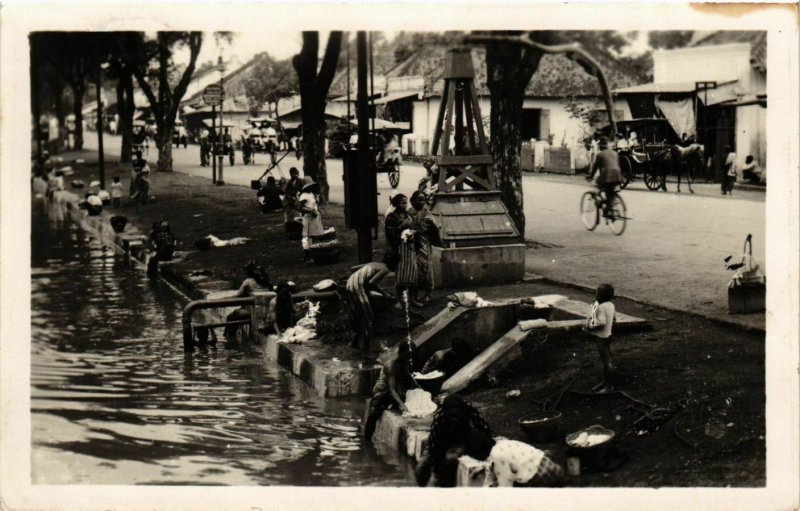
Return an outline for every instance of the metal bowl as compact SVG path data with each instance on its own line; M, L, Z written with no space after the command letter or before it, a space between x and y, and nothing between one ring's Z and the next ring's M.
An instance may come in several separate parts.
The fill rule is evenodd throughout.
M562 414L561 412L551 412L547 413L541 413L529 414L524 416L518 420L518 424L531 442L538 444L549 443L555 440L558 436L560 421Z

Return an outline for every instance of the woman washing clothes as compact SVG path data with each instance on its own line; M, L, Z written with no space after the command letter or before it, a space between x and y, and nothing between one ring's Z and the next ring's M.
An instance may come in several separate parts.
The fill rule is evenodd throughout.
M358 268L348 279L346 285L347 296L354 333L352 346L364 350L369 350L369 340L373 330L373 323L374 317L371 297L376 295L391 299L395 298L382 289L379 284L390 272L385 264L377 262L370 262Z
M293 299L290 284L284 280L278 283L276 290L277 296L269 302L269 316L275 332L279 337L286 330L295 325L295 312Z
M304 183L297 201L297 210L302 214L303 232L302 245L304 253L304 263L311 260L311 238L317 236L321 236L324 231L318 205L318 197L317 199L318 188L316 184L310 176L305 176L302 181Z
M500 437L494 438L487 422L473 406L465 402L460 396L454 394L447 396L435 414L426 451L416 471L417 481L420 486L434 485L441 487L453 487L457 485L458 460L462 455L467 455L479 461L485 461L486 479L484 485L505 487L518 486L562 486L564 475L563 468L546 456L544 452L529 444Z
M245 297L252 296L254 292L272 291L273 289L270 279L263 267L253 260L251 260L244 267L246 277L237 291L234 296L237 297ZM249 307L240 307L226 316L226 321L237 321L250 320L251 316ZM239 325L226 325L224 332L226 340L230 343L236 343L236 335Z
M407 410L405 403L406 392L418 386L412 376L412 356L410 343L402 340L398 345L397 354L383 365L379 378L374 387L369 406L369 410L364 427L364 438L369 441L372 437L378 421L385 410L396 407L403 413Z

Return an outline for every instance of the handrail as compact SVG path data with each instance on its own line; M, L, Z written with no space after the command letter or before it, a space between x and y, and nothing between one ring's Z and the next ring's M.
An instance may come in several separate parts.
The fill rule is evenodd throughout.
M246 297L231 297L215 299L203 299L193 301L186 305L182 314L183 342L185 351L191 351L194 346L194 341L192 333L192 315L194 311L204 309L237 306L252 306L256 304L254 296ZM294 302L300 302L304 300L309 299L325 301L334 299L338 296L335 291L327 291L319 292L311 290L296 293L292 295Z

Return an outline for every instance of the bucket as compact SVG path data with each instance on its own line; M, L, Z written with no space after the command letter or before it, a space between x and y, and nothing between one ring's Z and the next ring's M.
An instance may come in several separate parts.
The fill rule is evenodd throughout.
M550 413L539 413L526 415L519 419L518 424L531 442L535 444L541 444L553 442L558 436L560 420L562 416L562 412L552 412Z
M340 246L339 242L334 240L335 241L326 242L315 245L313 243L310 247L310 250L313 262L318 265L331 264L339 261L340 255Z
M114 232L118 233L122 233L127 225L128 219L123 216L113 216L110 220L111 225Z
M567 456L576 456L580 458L582 466L594 467L595 468L602 466L603 460L605 459L615 435L614 431L599 425L594 425L567 435L566 440L568 447ZM590 445L580 443L583 434L595 438L594 442Z

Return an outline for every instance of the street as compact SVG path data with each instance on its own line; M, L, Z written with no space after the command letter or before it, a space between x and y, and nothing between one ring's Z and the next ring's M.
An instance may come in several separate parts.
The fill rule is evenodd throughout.
M675 193L675 183L668 183L669 193L648 191L641 182L634 182L621 194L626 203L630 219L623 236L616 236L602 223L592 233L584 228L579 218L579 202L581 195L590 186L579 176L526 174L523 179L526 220L525 237L529 244L526 260L526 270L557 281L593 287L604 282L614 284L617 294L664 307L689 311L746 325L764 327L764 314L727 315L727 284L733 272L725 270L724 259L731 254L733 263L740 258L744 240L748 233L753 234L753 255L758 263L765 267L765 192L736 190L733 197L721 196L717 184L700 182L694 185L696 194L689 194L685 184L682 195ZM236 152L237 165L224 167L224 179L227 185L249 186L267 167L267 155L257 154L256 165L241 165L241 152ZM199 166L199 147L191 145L187 148L173 148L174 167L178 172L211 178L211 168ZM342 163L340 159L328 159L327 163L331 202L343 203ZM410 194L424 175L424 169L420 164L406 162L402 167L399 191ZM386 209L391 188L385 174L378 174L379 211ZM302 163L289 154L272 173L277 178L288 175L289 168L296 166L302 170ZM119 155L120 137L105 135L106 154L113 158ZM97 149L96 133L86 134L86 149ZM153 168L158 155L152 145L147 159Z

